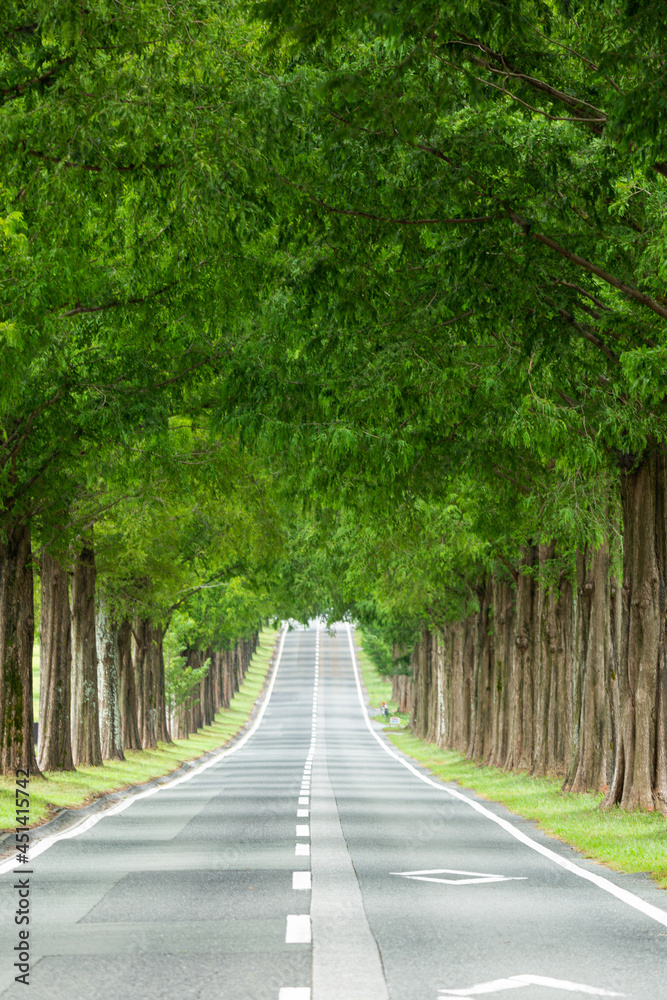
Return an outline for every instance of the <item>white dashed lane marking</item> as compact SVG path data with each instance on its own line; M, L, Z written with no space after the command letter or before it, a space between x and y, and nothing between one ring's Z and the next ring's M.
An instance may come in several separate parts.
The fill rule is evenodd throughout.
M293 871L292 888L295 890L310 890L312 886L311 877L311 871Z

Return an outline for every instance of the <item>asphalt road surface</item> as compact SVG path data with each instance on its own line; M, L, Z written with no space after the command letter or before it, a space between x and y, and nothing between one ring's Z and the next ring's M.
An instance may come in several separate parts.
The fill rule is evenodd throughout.
M118 815L106 815L87 831L55 843L30 862L30 988L15 982L17 875L0 874L0 997L36 1000L334 1000L436 1000L449 997L511 996L521 1000L555 1000L559 997L623 996L636 1000L667 1000L667 897L644 876L620 876L584 859L499 807L428 778L428 772L394 752L366 713L356 677L348 628L341 626L333 637L315 628L287 633L264 713L255 731L237 750L185 781L138 800Z

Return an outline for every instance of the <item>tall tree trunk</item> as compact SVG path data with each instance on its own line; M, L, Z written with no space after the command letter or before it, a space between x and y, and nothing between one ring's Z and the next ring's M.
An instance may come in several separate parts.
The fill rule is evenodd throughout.
M188 704L187 726L190 732L195 732L199 730L203 723L202 719L201 700L201 682L193 684L191 689ZM201 651L194 649L187 650L187 665L194 671L198 670L202 664Z
M191 716L190 701L192 692L189 692L183 703L176 709L173 724L175 728L176 739L187 739L190 734L190 724ZM182 657L184 658L183 667L184 669L191 665L188 650L183 650Z
M533 644L533 689L534 695L532 773L536 775L546 774L547 767L548 731L548 716L550 711L555 711L557 706L551 706L549 700L551 685L550 629L549 610L549 590L546 579L546 567L553 554L553 545L538 544L536 548L536 564L538 568L538 578L533 581L533 620L532 624Z
M241 674L242 668L240 662L239 649L239 645L238 641L234 643L233 650L233 687L234 693L239 691L241 680Z
M222 703L222 686L221 663L220 653L217 651L210 651L211 661L212 685L212 693L214 710L214 714L218 711Z
M71 624L68 585L68 573L59 562L44 549L41 556L40 580L41 588L40 632L40 694L38 740L38 763L41 770L74 770L71 736Z
M551 637L552 667L550 704L559 706L557 711L552 711L549 720L549 745L554 770L559 774L564 775L572 742L572 734L574 727L571 702L571 670L574 605L574 590L568 574L562 572L557 592L551 594L553 630Z
M120 691L118 625L101 602L96 617L96 640L98 659L98 687L101 749L103 759L113 759L124 760L120 712Z
M504 766L509 769L531 769L533 753L533 673L535 640L534 627L534 582L531 575L520 573L517 581L516 604L516 634L510 662L510 707L508 742L508 755ZM523 564L532 568L534 561L534 546L527 546L524 552Z
M74 565L71 586L72 656L72 748L75 765L102 765L99 724L98 679L98 666L95 633L95 567L94 552L91 543L84 543Z
M153 631L149 619L137 619L133 623L134 650L133 663L137 694L138 722L142 749L155 748L157 744L155 726L156 714L154 674L154 662Z
M392 676L392 698L397 704L399 712L403 713L410 712L410 690L411 678L405 674L401 674Z
M573 744L570 767L564 786L566 790L578 792L589 790L606 790L609 784L611 764L612 720L610 692L611 657L610 606L610 568L608 547L602 546L595 552L586 551L578 558L577 577L577 641L576 655L579 674L579 711L576 740Z
M164 631L161 626L154 627L153 635L155 646L155 663L156 667L155 680L156 704L156 734L157 740L168 743L172 742L167 716L167 710L165 684L165 666L163 645Z
M32 659L34 636L33 579L30 532L29 526L10 523L0 543L0 774L14 774L18 768L29 769L31 773L39 774L34 746L34 730L32 688Z
M233 658L233 651L228 647L223 653L224 659L224 685L223 708L229 708L234 694L234 681Z
M486 762L497 767L503 766L508 756L508 744L510 705L510 668L514 631L515 609L515 593L510 582L504 579L494 578L492 599L493 603L493 632L490 655L490 682L493 717L491 743Z
M119 659L121 738L123 749L141 749L141 739L138 724L138 713L136 688L132 655L132 630L130 622L126 619L121 622L118 632L118 655Z
M202 657L202 665L208 658L209 662L209 669L202 679L200 687L200 701L202 717L202 724L206 726L211 725L213 721L215 712L213 705L213 664L212 653L209 647Z
M471 759L486 759L491 746L492 720L491 661L492 655L492 645L490 631L490 611L493 591L491 581L488 577L477 588L479 611L475 617L474 633L475 663L474 677L472 736L468 754Z
M426 643L427 651L426 655L430 658L432 679L429 695L427 718L427 728L426 739L430 742L437 742L441 732L441 719L439 689L438 679L441 656L436 632L427 631L422 641Z
M416 690L410 722L411 727L418 737L425 738L428 728L428 717L429 691L432 684L430 651L426 642L426 629L424 629L419 641L415 645L413 656L415 684Z
M619 685L621 733L616 742L615 778L612 784L614 797L625 808L658 808L667 814L667 763L663 737L667 728L665 612L667 599L667 551L665 497L667 486L665 449L656 446L645 455L639 465L620 477L623 515L623 579L622 602L623 613L619 670Z

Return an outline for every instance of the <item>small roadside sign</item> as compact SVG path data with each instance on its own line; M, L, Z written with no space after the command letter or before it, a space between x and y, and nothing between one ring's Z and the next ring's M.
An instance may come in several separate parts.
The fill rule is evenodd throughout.
M401 725L401 719L398 717L390 717L390 725L393 726L397 726Z

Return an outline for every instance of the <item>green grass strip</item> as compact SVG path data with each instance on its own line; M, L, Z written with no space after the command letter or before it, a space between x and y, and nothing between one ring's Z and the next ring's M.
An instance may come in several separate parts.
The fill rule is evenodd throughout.
M546 833L575 848L588 858L598 861L619 872L649 874L662 889L667 889L667 823L662 815L641 810L629 813L616 807L606 810L600 808L602 793L566 793L561 790L561 779L553 777L534 777L524 772L507 772L497 768L475 764L458 752L446 750L418 738L405 729L407 717L402 715L403 728L385 727L385 732L396 747L430 769L439 779L473 790L482 798L503 804L514 814L533 821ZM388 684L379 675L362 649L359 657L363 678L373 707L387 699L391 711L396 706L387 697ZM357 640L364 640L357 631Z
M260 643L239 691L234 695L229 708L218 712L212 725L204 727L186 740L176 740L171 744L159 742L156 749L125 751L126 761L111 760L98 767L81 767L73 772L45 772L45 779L30 778L30 825L34 826L49 819L58 807L70 808L86 805L110 792L121 790L167 774L177 769L185 762L196 758L209 751L223 747L246 723L265 682L270 658L278 633L272 629L264 629L260 635ZM13 776L2 776L0 780L0 831L14 827L14 795L15 781Z

